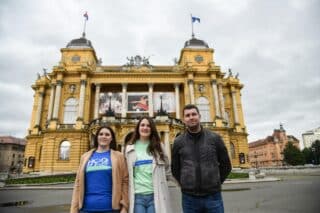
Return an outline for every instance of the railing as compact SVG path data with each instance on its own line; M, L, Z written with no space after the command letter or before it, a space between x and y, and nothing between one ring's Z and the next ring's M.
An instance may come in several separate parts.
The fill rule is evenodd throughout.
M75 128L75 124L58 124L57 127L59 129L74 129Z

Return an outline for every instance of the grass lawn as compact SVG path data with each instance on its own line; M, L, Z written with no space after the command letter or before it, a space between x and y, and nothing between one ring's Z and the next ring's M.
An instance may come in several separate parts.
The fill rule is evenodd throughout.
M75 174L69 174L65 175L57 175L47 176L33 177L23 178L11 179L7 179L6 182L7 185L14 184L32 184L51 183L67 183L74 182L75 178ZM230 173L228 177L228 179L236 179L247 178L249 177L248 173Z

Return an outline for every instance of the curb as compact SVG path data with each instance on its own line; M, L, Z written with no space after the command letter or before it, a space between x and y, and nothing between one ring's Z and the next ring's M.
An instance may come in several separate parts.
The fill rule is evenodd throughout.
M283 179L279 178L271 177L265 177L267 178L255 179L240 179L228 180L228 179L223 183L226 184L233 184L246 183L250 183L267 182L271 182L280 181Z

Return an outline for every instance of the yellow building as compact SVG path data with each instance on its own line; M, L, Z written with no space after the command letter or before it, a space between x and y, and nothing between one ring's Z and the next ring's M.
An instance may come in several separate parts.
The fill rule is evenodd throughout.
M204 41L193 38L185 42L184 47L181 51L179 60L172 66L158 66L150 64L149 58L139 56L127 57L127 64L118 66L106 66L101 64L90 41L84 35L80 38L72 40L66 47L61 49L61 60L51 71L40 76L32 86L35 92L32 115L27 137L27 144L25 155L28 162L24 168L24 172L39 172L46 173L73 172L77 170L80 157L83 153L90 149L92 139L96 129L100 125L109 125L115 130L119 149L128 140L138 119L141 115L148 115L154 117L160 136L170 156L173 139L185 129L181 121L182 115L181 110L185 104L194 103L200 108L203 126L216 132L222 136L229 151L233 167L249 167L247 160L248 152L247 134L243 114L240 91L243 87L237 76L233 76L230 69L227 76L214 61L214 50L207 45Z

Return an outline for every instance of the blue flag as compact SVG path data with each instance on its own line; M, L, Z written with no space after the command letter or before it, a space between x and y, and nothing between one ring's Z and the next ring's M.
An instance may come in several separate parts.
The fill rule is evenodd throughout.
M193 23L197 21L200 23L200 18L192 16L192 21Z

